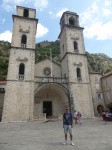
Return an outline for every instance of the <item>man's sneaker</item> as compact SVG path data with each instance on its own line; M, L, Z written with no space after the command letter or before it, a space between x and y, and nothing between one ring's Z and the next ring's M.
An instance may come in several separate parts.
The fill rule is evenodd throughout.
M74 144L75 143L71 142L71 145L74 146Z
M64 143L63 141L63 145L67 145L67 141L65 141Z

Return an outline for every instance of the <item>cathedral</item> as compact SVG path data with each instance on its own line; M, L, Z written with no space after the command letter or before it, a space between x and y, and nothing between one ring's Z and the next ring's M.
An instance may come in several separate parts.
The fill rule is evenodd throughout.
M60 64L50 59L45 59L35 64L35 51L36 31L38 35L38 19L36 19L36 10L34 9L18 6L17 7L17 15L12 15L13 19L13 28L11 45L9 62L7 80L6 84L4 102L2 116L2 122L27 121L39 120L44 119L47 117L61 118L64 111L66 107L69 107L72 113L74 110L82 112L82 118L91 118L98 114L98 111L106 106L103 99L102 90L100 83L100 78L103 76L99 73L93 73L88 71L87 57L86 56L84 42L83 32L84 28L80 27L79 20L79 15L73 12L68 11L64 12L60 20L60 31L59 35L60 45L60 50L61 60Z

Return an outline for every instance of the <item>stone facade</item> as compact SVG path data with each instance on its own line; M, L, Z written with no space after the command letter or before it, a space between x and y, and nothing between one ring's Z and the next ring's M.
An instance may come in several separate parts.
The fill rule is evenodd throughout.
M14 21L12 39L11 46L9 63L7 79L6 90L4 102L4 105L2 118L2 122L25 121L33 120L34 99L34 77L35 57L35 37L36 33L37 19L35 19L35 15L36 11L35 10L17 6L17 15L13 15L13 19Z
M101 81L103 94L105 105L108 106L109 111L111 111L112 113L112 72L110 72L102 76Z
M92 97L90 87L89 73L88 72L87 59L85 53L84 43L83 34L83 28L79 26L79 21L78 17L79 17L76 13L68 12L63 13L61 20L60 21L60 22L62 29L59 36L60 40L61 56L62 77L65 73L69 81L69 90L70 94L71 108L72 110L76 109L78 111L82 112L84 118L85 117L93 117L94 115L93 108Z
M101 80L102 76L101 73L95 72L90 72L90 79L91 85L92 97L94 108L95 115L101 115L102 111L103 110L104 110L106 106L105 103L103 95L102 87Z
M83 28L79 26L79 17L76 13L70 12L64 12L62 16L60 21L61 31L59 35L60 45L61 63L59 64L50 59L46 59L35 64L35 39L37 20L35 17L36 11L33 9L17 6L17 15L13 15L14 24L13 28L12 41L11 46L9 63L5 96L2 117L2 122L24 121L37 120L45 119L47 115L47 117L61 117L66 107L70 107L71 112L72 111L76 110L81 112L83 118L89 118L94 117L94 112L96 116L100 113L101 107L105 108L106 104L104 101L103 94L104 90L102 87L104 80L99 73L93 73L89 74L88 69L87 62L87 58L85 52L84 42L83 35ZM100 79L102 79L102 83L101 85Z

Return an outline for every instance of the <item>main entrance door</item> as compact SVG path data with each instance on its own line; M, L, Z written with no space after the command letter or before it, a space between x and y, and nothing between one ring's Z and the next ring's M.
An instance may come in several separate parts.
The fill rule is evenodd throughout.
M52 101L43 101L43 113L47 113L46 114L47 117L52 116Z

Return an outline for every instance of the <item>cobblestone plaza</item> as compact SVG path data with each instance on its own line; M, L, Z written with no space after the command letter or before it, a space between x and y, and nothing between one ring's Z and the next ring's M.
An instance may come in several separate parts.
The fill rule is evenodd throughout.
M33 122L13 123L0 123L0 150L64 150L112 150L112 122L108 122L106 126L101 118L96 118L94 119L87 119L83 120L83 124L81 125L74 125L73 132L73 141L75 145L73 146L69 144L70 143L70 142L68 137L68 145L64 145L62 144L64 140L64 135L62 125L62 121L56 120L49 121L45 122Z

